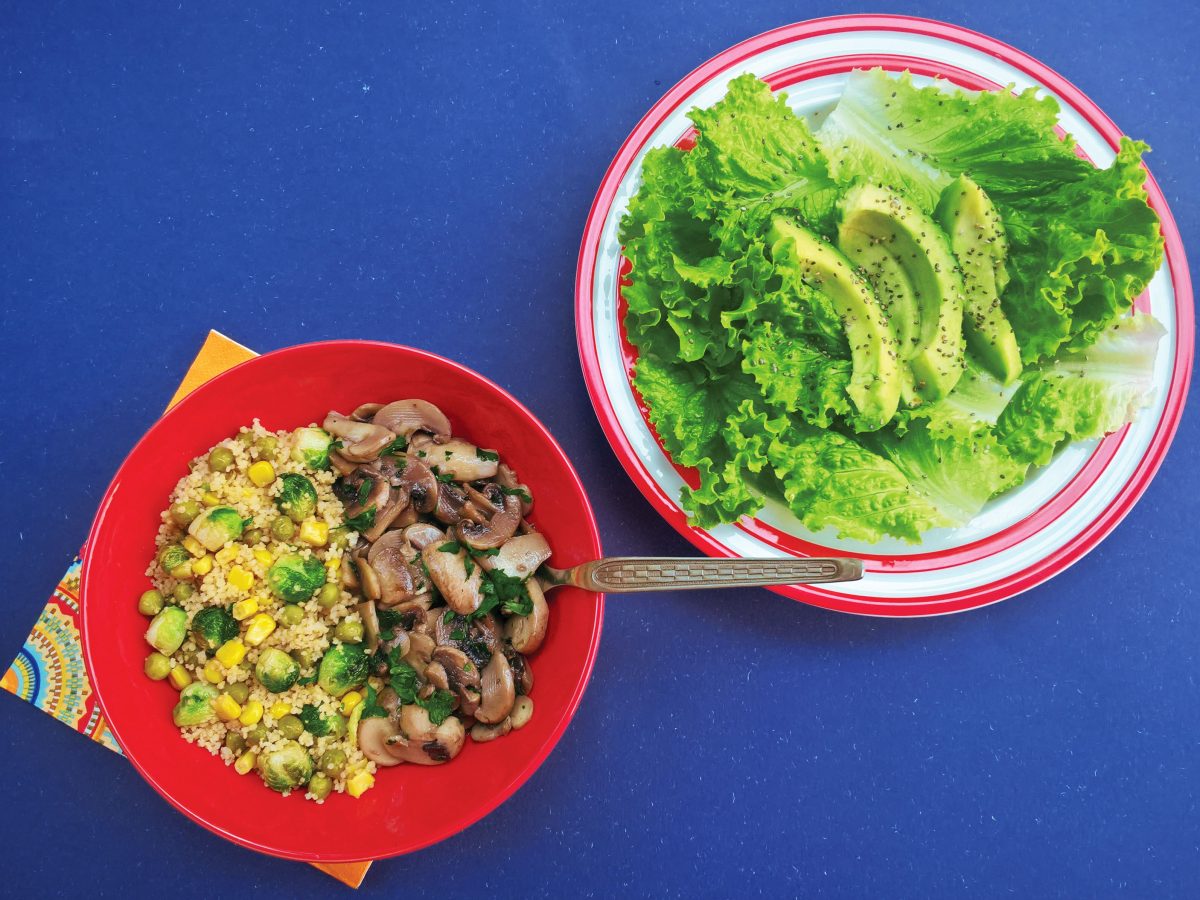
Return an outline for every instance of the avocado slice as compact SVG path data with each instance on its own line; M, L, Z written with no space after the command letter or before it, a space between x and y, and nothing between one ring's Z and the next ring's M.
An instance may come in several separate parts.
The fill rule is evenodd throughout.
M768 235L771 257L785 285L793 279L828 296L840 314L851 351L851 378L847 393L861 416L855 424L859 430L870 431L883 427L894 417L898 406L901 378L895 337L870 286L846 257L831 244L810 230L780 216L775 216Z
M943 190L934 216L950 239L951 248L962 270L964 286L964 329L968 347L984 368L1008 385L1018 377L1022 369L1020 350L1014 331L999 302L999 296L1008 281L1006 266L1007 244L1001 218L986 193L969 176L961 175Z
M888 297L893 321L917 321L917 329L898 350L912 372L915 389L921 400L935 402L945 396L957 382L964 367L962 326L963 304L962 277L946 236L932 219L895 192L875 185L859 184L843 198L838 244L865 273L878 295ZM880 255L891 258L880 264Z

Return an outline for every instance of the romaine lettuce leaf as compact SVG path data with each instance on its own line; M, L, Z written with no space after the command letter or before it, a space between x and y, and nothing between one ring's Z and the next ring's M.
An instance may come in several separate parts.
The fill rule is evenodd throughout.
M1117 321L1088 349L1062 355L1052 365L1028 375L999 418L996 430L1003 445L1016 460L1037 465L1046 465L1057 448L1066 441L1099 438L1132 421L1139 410L1153 402L1153 370L1158 344L1166 330L1150 315L1137 315Z

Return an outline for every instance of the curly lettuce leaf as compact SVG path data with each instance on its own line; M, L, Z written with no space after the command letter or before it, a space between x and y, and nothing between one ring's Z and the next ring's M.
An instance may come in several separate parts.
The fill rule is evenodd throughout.
M1067 441L1103 437L1133 420L1139 410L1154 401L1153 373L1158 344L1166 330L1150 315L1137 315L1117 321L1089 349L1061 355L1053 364L1028 376L998 419L996 431L1003 445L1016 460L1040 466L1049 463L1056 449Z
M850 383L852 368L849 360L835 357L802 339L789 336L782 327L771 321L765 321L749 332L743 344L742 370L752 376L766 399L770 402L797 413L809 424L824 428L831 426L836 416L849 417L855 414L846 391Z

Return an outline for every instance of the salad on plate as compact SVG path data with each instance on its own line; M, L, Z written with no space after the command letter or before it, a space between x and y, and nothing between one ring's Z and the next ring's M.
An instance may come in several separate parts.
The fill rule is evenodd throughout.
M738 77L714 107L694 110L695 146L652 148L644 159L641 185L621 223L620 238L631 269L623 290L626 335L638 352L634 382L665 449L676 464L696 469L700 484L682 490L692 523L705 528L758 513L768 496L781 499L805 528L872 543L890 537L918 544L925 531L967 524L994 497L1018 487L1068 442L1098 438L1130 422L1151 401L1153 366L1163 326L1132 307L1163 262L1163 242L1157 215L1147 203L1141 159L1147 145L1125 138L1111 167L1096 168L1057 127L1058 104L1032 90L973 93L876 69L853 71L838 103L819 123L807 121L753 74Z

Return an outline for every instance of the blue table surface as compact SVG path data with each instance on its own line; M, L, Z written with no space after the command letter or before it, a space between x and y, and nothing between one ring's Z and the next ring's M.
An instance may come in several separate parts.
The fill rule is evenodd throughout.
M360 4L126 3L8 3L0 22L0 373L5 391L0 507L9 510L0 621L0 664L14 655L50 589L83 539L98 499L125 452L156 417L210 326L262 351L327 337L371 337L413 344L466 362L522 398L561 440L591 490L609 553L690 554L692 548L658 518L621 471L592 414L574 350L572 292L578 241L594 191L617 146L652 102L695 65L738 40L796 19L857 10L831 2L527 4ZM1080 565L1013 601L954 617L893 622L821 612L761 590L612 598L592 684L563 742L523 789L492 816L434 848L375 866L362 893L383 896L848 895L1194 896L1200 882L1198 592L1186 566L1196 563L1200 422L1192 408L1159 475L1127 520ZM124 761L6 694L0 700L4 809L0 823L1 894L195 896L326 896L339 886L307 866L257 856L210 835L169 808ZM1191 3L1142 7L1104 0L1090 4L920 2L889 9L958 22L1031 52L1078 84L1128 132L1154 145L1151 165L1188 240L1200 219L1194 118L1200 17Z

